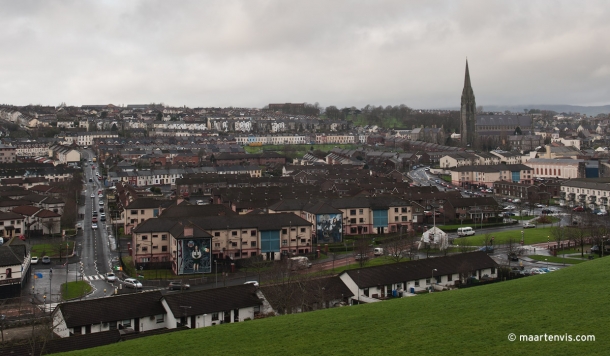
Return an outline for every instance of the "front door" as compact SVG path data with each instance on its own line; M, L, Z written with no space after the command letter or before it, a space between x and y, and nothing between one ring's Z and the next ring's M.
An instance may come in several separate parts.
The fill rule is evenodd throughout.
M234 315L233 321L235 322L239 322L239 309L234 309L233 315Z

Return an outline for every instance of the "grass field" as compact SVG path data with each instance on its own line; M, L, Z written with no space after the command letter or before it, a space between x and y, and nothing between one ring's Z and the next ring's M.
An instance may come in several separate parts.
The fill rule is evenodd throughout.
M610 284L599 282L609 279L610 258L596 260L547 274L534 276L483 286L453 291L425 294L414 297L263 319L234 324L228 324L126 341L102 347L73 352L68 355L221 355L238 354L261 355L399 355L408 353L425 355L607 355L610 344L606 329L608 322L605 313L590 310L607 310L610 306ZM520 341L520 335L542 335L546 335L595 335L595 342ZM508 341L511 333L516 334L516 341Z
M543 228L538 228L519 230L514 230L503 232L496 232L489 234L494 237L494 244L507 244L511 238L515 240L516 243L519 243L521 239L521 231L524 231L524 243L527 245L536 243L547 242L548 237L550 234L550 227ZM484 246L484 241L485 231L478 230L476 235L462 238L455 239L453 243L455 245Z
M91 287L88 282L82 281L73 281L67 283L68 287L66 291L66 283L63 283L61 286L62 300L69 300L81 297L86 295L91 292Z
M60 249L61 251L61 256L65 258L66 250L66 242L62 242L58 239L57 243L46 243L33 245L31 249L31 255L41 258L46 255L52 257L60 257ZM74 241L68 241L68 251L72 252L74 245Z

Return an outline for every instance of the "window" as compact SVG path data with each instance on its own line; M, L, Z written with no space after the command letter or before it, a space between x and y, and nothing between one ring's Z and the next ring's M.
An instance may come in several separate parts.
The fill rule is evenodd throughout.
M235 231L231 231L231 235L233 236L237 236L237 233L239 232Z
M117 322L115 321L111 322L108 323L109 327L109 330L116 330L117 328Z
M162 242L163 241L167 240L167 236L168 235L165 234L161 235Z
M250 232L250 236L256 236L256 230L251 230Z
M429 278L427 278L426 281L426 285L430 284L431 279Z
M402 216L401 218L403 219L401 221L405 222L409 220L408 219L407 216Z
M394 212L397 213L399 212L399 209L398 208L394 208Z
M287 234L288 230L286 229L282 229L282 233L283 235Z
M143 240L147 240L148 238L148 236L146 235L142 235L141 239Z
M144 246L143 248L142 246L142 252L147 252L148 251L148 247Z
M153 249L158 249L158 246L153 246Z
M212 319L210 320L215 321L219 320L219 313L215 312L217 313L212 313Z
M350 224L351 223L355 224L357 221L357 219L355 218L351 218L350 220Z
M137 210L131 210L131 214L133 215L137 215L138 214Z
M220 236L220 232L214 232L214 236L219 237Z
M447 277L447 281L450 282L453 280L453 275L451 274L450 273Z
M140 214L144 214L145 211L144 210L140 210Z
M491 274L495 274L496 273L495 268L496 267L492 267L491 270Z
M131 327L131 319L126 319L128 320L123 320L122 322L122 326L126 328L129 327Z
M367 231L368 233L368 228L367 227L363 227L362 230L362 232L366 233Z
M215 243L214 246L216 248L220 248L220 243Z
M359 221L360 223L364 223L364 218L360 218Z
M245 231L242 231L242 234L247 234L247 230L243 230Z
M350 215L356 215L356 211L357 210L354 209L350 210Z
M162 246L162 252L167 252L167 246Z
M287 238L286 240L285 238L283 241L282 239L282 244L283 246L287 246L288 242Z
M363 215L363 209L359 209L359 215Z
M231 242L231 246L233 247L237 247L237 242Z
M152 238L158 238L158 235L152 235Z
M350 233L354 234L357 233L357 228L355 227L351 227L350 229Z
M420 286L420 282L421 281L417 280L415 282L415 287L419 287Z
M307 232L306 231L306 228L300 228L300 232L303 233Z
M402 213L407 213L407 208L406 207L402 207L401 210Z
M251 241L250 244L251 247L256 247L257 243L256 241Z
M399 221L399 217L397 216L394 217L394 218L397 223Z

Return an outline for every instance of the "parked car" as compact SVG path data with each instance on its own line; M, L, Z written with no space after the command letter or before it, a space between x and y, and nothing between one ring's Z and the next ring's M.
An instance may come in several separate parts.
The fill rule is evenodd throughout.
M243 284L251 284L255 286L255 287L259 287L259 282L257 281L247 281Z
M76 229L78 230L82 229L82 223L76 223L75 226Z
M142 288L142 284L137 280L134 278L127 278L122 282L127 286L125 287L133 288L137 289Z
M108 282L113 282L117 279L115 274L111 272L107 272L109 273L106 273L105 278Z
M170 282L167 289L170 290L186 290L190 289L190 285L188 284L184 284L180 282Z
M608 215L608 212L604 210L600 211L596 214L599 216L603 216Z
M355 256L355 260L357 261L364 260L368 259L368 256L364 254L356 254Z
M528 222L524 223L522 227L525 229L528 228L536 228L536 225L532 223L531 223Z
M51 262L51 260L49 256L43 256L42 260L41 260L43 264L50 264Z
M572 211L577 212L583 212L585 211L584 207L580 206L578 206L572 209L574 210Z
M553 210L549 209L542 209L541 212L543 214L553 214L554 212Z
M493 246L484 246L480 248L479 247L479 251L483 251L489 253L493 253L494 251L494 250Z
M100 221L103 222L107 221L106 220L106 219L105 215L102 214L101 218L100 216Z
M31 259L31 264L37 264L39 261L38 257L36 256L32 256Z
M542 204L538 203L534 205L536 206L535 207L539 208L543 208L545 206Z
M519 258L517 254L513 252L513 253L508 254L509 259L512 261L519 261Z
M99 210L100 213L103 213L104 212L104 208L102 207L100 207Z

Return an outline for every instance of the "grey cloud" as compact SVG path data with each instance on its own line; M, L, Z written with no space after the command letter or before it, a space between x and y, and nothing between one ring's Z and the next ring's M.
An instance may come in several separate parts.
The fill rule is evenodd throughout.
M324 105L406 104L417 108L458 106L463 79L464 61L468 56L477 103L483 105L541 103L580 104L607 103L610 49L605 44L610 29L608 7L605 2L542 1L530 2L480 1L280 1L74 1L24 1L0 3L0 43L4 51L0 58L0 93L3 102L20 105L30 103L57 104L64 101L69 104L159 102L175 105L262 106L270 102L319 102Z

